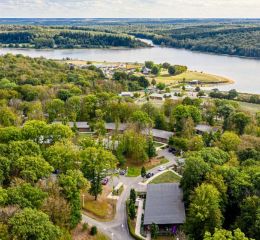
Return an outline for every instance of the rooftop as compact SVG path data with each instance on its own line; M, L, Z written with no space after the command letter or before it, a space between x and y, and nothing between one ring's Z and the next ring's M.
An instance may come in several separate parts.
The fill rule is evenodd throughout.
M185 220L185 211L184 204L182 200L182 196L183 194L180 188L178 183L166 183L162 184L148 184L147 191L145 211L144 218L144 225L149 225L153 223L158 224L183 224Z

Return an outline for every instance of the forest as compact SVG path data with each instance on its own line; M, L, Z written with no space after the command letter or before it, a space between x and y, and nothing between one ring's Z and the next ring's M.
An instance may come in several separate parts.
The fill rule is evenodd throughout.
M96 201L102 193L103 189L101 182L105 169L125 168L128 164L141 166L156 155L154 143L150 135L143 135L144 130L153 128L170 131L175 134L169 139L169 146L176 149L177 155L183 152L186 163L178 170L182 176L180 184L183 190L187 217L182 229L188 239L201 240L245 240L254 239L259 240L260 232L260 112L254 113L243 110L235 100L234 91L230 91L227 99L184 98L176 101L168 99L160 106L154 105L149 99L141 104L134 102L139 96L122 98L117 94L126 89L131 81L143 88L150 84L142 78L131 78L119 72L110 80L105 80L101 72L93 66L83 69L43 58L32 58L8 54L0 57L0 240L32 239L47 240L72 240L72 231L81 223L82 195L88 193ZM127 130L121 134L117 130L111 135L112 142L118 142L118 148L110 148L101 143L107 138L105 123L127 124ZM92 134L81 136L76 127L67 125L68 121L85 121L89 123ZM214 127L216 131L199 135L194 129L197 124L204 124Z
M260 58L260 25L259 20L226 19L163 19L159 20L153 19L124 19L120 20L112 19L104 21L101 19L94 19L87 21L76 19L70 21L62 20L49 20L45 19L32 21L26 20L22 21L25 25L14 25L16 20L1 20L0 21L0 44L5 47L24 47L47 48L79 48L112 47L128 47L132 48L145 47L148 45L132 37L151 39L157 45L178 48L184 48L189 50L246 57L255 58Z
M112 34L104 32L88 31L84 29L67 29L66 27L56 28L26 26L16 27L4 26L0 26L0 44L4 47L16 47L29 48L33 47L38 49L43 48L95 48L118 47L136 48L139 47L147 47L146 44L136 39L132 36L124 34Z

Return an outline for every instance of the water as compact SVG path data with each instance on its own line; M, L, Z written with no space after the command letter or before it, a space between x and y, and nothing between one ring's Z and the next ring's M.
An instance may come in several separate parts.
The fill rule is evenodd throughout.
M159 63L168 62L174 64L178 64L187 65L192 70L202 71L226 77L235 81L235 84L221 85L216 86L221 90L226 90L235 89L241 92L260 94L260 60L235 57L209 54L196 52L192 52L187 50L170 48L156 46L152 48L134 49L69 49L59 50L61 49L49 50L23 49L0 49L0 54L12 53L15 54L21 54L33 57L38 57L42 56L46 58L55 59L62 59L68 57L74 59L94 61L123 62L143 62L149 60Z

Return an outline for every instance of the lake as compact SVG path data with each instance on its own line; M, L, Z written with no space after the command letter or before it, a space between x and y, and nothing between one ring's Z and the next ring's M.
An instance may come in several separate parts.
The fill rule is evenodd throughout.
M204 53L194 52L182 49L176 49L156 46L152 48L132 49L61 49L47 50L25 49L0 48L0 54L12 53L15 54L21 54L33 57L38 57L42 56L46 58L55 59L62 59L67 57L74 59L94 61L123 62L143 62L149 60L159 63L167 62L175 64L187 65L192 70L202 71L227 77L235 81L234 84L215 86L221 90L226 90L235 89L241 92L260 94L260 60L242 58L230 56L216 55Z

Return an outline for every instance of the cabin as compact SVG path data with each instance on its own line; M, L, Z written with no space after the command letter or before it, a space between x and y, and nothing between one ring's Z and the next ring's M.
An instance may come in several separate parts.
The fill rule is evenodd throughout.
M147 68L148 67L143 67L141 71L143 74L147 75L151 73L151 69Z
M179 185L179 183L164 183L162 184L148 184L147 188L146 201L144 215L144 224L146 231L150 231L150 226L154 223L158 225L159 229L159 235L169 234L175 234L180 226L185 222L185 209L183 201L183 194L182 190Z

